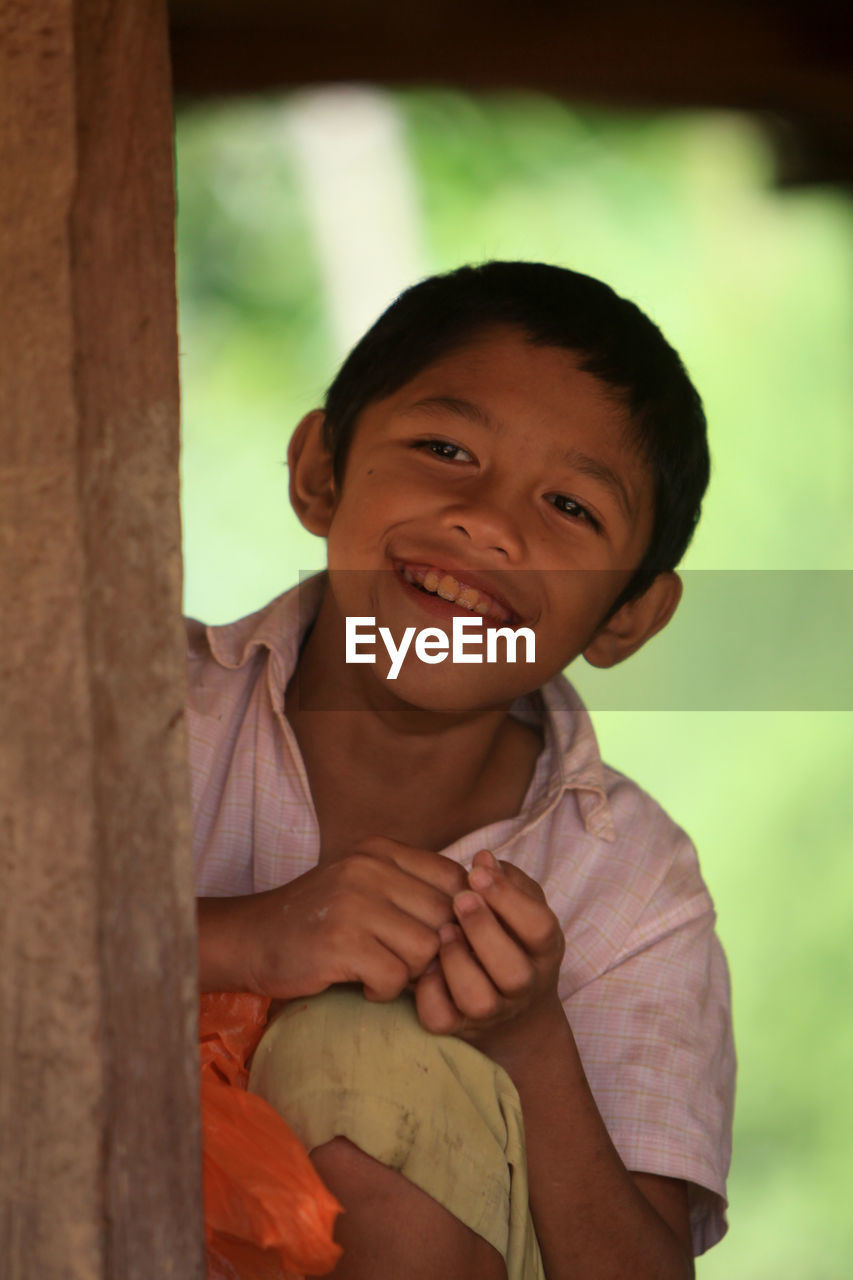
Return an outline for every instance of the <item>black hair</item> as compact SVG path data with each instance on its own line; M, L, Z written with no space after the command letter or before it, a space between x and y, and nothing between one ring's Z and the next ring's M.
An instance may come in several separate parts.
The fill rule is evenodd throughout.
M360 414L370 404L393 394L428 366L494 326L518 328L531 344L568 349L579 356L579 367L607 384L627 411L631 438L651 469L655 480L653 532L642 562L609 613L643 592L659 572L674 569L688 546L697 523L710 471L705 416L700 398L679 357L656 326L637 306L600 281L569 269L533 262L492 261L424 279L401 294L351 351L328 390L325 405L325 442L332 455L336 483L342 484L349 446Z

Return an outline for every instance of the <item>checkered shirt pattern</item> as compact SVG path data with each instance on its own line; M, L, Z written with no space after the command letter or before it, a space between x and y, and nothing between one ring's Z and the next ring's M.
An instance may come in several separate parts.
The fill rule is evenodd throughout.
M559 990L593 1094L615 1146L628 1169L688 1180L695 1253L704 1252L725 1234L725 1184L730 1161L735 1067L727 964L714 930L715 912L689 838L645 791L602 763L591 721L573 687L561 675L513 707L513 714L541 725L545 740L520 814L469 834L441 852L468 867L476 850L486 847L539 881L567 939ZM319 606L324 576L318 575L276 599L260 611L225 627L189 622L189 727L197 894L201 896L229 896L259 892L287 883L316 865L320 850L319 831L306 772L295 737L284 715L284 690L296 667L301 639Z

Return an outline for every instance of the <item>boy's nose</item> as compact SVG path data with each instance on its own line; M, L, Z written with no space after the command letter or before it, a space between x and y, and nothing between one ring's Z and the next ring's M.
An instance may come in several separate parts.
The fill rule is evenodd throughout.
M513 562L521 559L524 549L524 542L521 531L508 508L493 498L488 501L484 498L456 504L446 512L445 523L465 543L469 550L497 553L507 562Z

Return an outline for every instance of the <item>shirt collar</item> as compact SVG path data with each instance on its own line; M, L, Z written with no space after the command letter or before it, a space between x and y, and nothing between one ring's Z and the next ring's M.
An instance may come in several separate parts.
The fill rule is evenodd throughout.
M522 719L538 721L544 728L551 766L541 803L543 811L550 809L564 791L574 791L586 832L611 842L617 838L605 787L602 761L590 716L574 687L561 675L547 682L537 694L521 700L512 708ZM234 623L206 627L211 653L223 668L240 669L262 648L270 652L274 686L282 696L295 670L302 642L320 607L326 579L325 571L304 579L260 610Z
M551 679L540 690L544 711L543 720L547 737L551 738L553 767L546 794L553 802L565 791L574 791L586 832L611 842L616 840L616 833L604 780L603 765L592 721L578 693L565 677L561 675Z
M308 577L258 611L233 623L206 627L206 631L212 654L224 668L237 669L243 666L263 647L271 653L276 684L283 692L295 670L304 637L315 618L323 596L326 574L322 572Z

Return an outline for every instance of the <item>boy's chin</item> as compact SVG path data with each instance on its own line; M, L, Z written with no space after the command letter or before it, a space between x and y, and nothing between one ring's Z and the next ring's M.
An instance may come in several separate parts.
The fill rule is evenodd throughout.
M496 667L489 669L480 664L428 666L416 661L410 664L405 663L393 681L377 667L377 675L383 690L396 701L417 710L452 716L484 711L509 705L518 697L539 687L540 683L532 672L519 668L508 674L505 668Z

